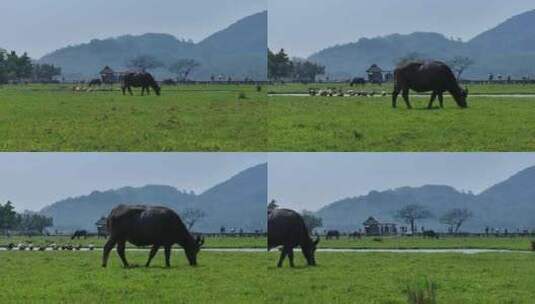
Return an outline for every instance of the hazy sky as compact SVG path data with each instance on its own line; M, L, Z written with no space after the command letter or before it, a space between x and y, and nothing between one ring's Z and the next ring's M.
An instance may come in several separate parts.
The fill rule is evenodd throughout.
M442 33L449 37L461 37L465 41L484 31L493 27L513 16L528 10L535 9L535 2L531 0L451 0L445 1L435 0L277 0L269 0L269 47L275 50L282 48L289 50L292 56L306 57L314 52L329 46L356 41L363 37L372 37L394 33L407 34L416 31L429 31Z
M61 47L86 42L95 38L108 38L126 34L161 33L169 33L181 38L192 39L197 42L211 34L224 28L244 17L267 9L267 0L154 0L148 1L126 0L32 0L28 1L2 1L1 8L0 28L3 32L0 36L0 47L20 52L27 51L34 59Z
M428 184L450 185L459 190L472 191L477 194L496 183L504 180L521 170L535 165L535 153L517 154L509 153L363 153L273 153L268 156L269 165L268 188L269 200L275 199L283 206L299 210L306 209L315 210L338 199L368 194L372 190L386 190L406 186L420 186Z
M143 186L149 184L160 184L174 186L181 190L192 190L199 193L227 179L243 170L255 165L266 162L266 154L262 153L0 153L0 167L3 171L0 175L0 199L2 203L10 199L19 211L26 209L37 210L58 200L73 196L85 195L95 190L107 190L127 186Z

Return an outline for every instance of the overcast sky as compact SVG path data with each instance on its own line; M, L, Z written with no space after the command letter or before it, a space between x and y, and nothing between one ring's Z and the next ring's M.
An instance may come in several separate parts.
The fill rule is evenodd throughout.
M21 52L26 51L34 58L38 58L47 53L64 46L83 43L95 38L108 38L126 34L161 33L168 33L181 38L191 39L197 42L247 16L267 9L267 0L153 0L149 1L121 0L31 0L27 1L2 1L1 8L0 28L2 33L0 37L0 47Z
M299 211L306 209L315 211L321 207L339 199L367 194L372 190L386 190L406 186L420 186L428 184L449 185L459 190L472 191L476 194L495 184L504 180L521 170L535 165L535 153L518 154L510 153L321 153L272 153L268 157L269 165L268 184L269 200L275 199L282 205Z
M306 57L321 49L338 44L353 42L363 37L372 37L396 33L407 34L416 31L429 31L442 33L448 37L460 37L465 41L488 29L492 28L509 18L525 11L535 9L535 2L531 0L451 0L445 1L435 0L284 0L269 0L269 47L275 50L286 48L292 56Z
M0 175L0 202L11 200L19 212L25 209L37 210L58 200L73 196L85 195L95 190L106 190L119 188L125 186L143 186L149 184L158 184L174 186L181 190L192 190L199 193L229 178L243 170L255 165L266 162L266 154L262 153L0 153L0 167L3 171Z

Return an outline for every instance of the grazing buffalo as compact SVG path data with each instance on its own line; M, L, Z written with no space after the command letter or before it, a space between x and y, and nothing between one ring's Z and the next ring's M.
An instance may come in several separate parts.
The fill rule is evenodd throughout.
M123 75L122 80L122 91L124 96L127 90L129 91L130 95L134 95L133 94L131 87L142 87L141 94L143 96L146 90L150 96L150 88L152 88L159 97L161 91L160 87L155 80L151 74L146 72L130 72Z
M113 209L107 219L107 226L109 233L109 237L104 247L102 266L106 267L110 251L117 243L117 252L125 267L129 266L125 256L125 244L127 241L137 246L152 246L146 266L147 268L160 247L164 246L165 252L165 262L167 267L170 267L170 257L173 244L178 243L184 250L189 263L193 266L197 265L197 255L204 242L204 238L199 237L195 238L191 235L177 213L170 209L165 207L159 207L139 205L120 205Z
M85 239L87 237L88 233L86 230L76 230L72 236L71 235L71 240L76 239L78 239L82 237Z
M422 235L423 235L424 238L433 238L438 239L439 237L439 236L435 231L431 230L426 230L428 231L423 231Z
M409 89L413 90L417 92L433 92L428 107L431 110L434 100L438 97L441 109L443 106L443 93L448 91L452 96L460 108L467 108L467 102L468 90L460 87L454 74L446 64L438 61L426 61L424 62L411 62L398 66L394 72L395 84L392 99L392 106L396 108L397 97L401 91L404 100L408 108L412 108L409 99Z
M364 85L366 84L366 80L365 79L360 77L356 77L351 80L350 85L351 87L357 85Z
M362 236L360 232L356 231L352 232L348 235L349 239L361 239Z
M100 87L102 84L102 83L101 79L97 79L99 78L95 79L94 79L89 82L88 86L91 87L96 86Z
M314 242L308 234L308 230L301 215L292 210L284 209L275 209L268 214L268 251L277 246L282 246L281 254L277 266L282 267L283 261L286 256L288 256L290 262L290 266L294 268L293 251L294 247L300 246L303 254L307 261L308 265L312 266L316 265L314 254L319 240L319 236Z
M340 236L340 232L337 230L329 230L326 235L326 239L336 238L338 240Z

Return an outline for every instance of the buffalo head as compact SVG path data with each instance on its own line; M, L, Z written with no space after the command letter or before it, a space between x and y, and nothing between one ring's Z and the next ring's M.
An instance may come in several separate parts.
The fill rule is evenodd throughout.
M467 102L468 92L469 94L468 88L465 87L464 89L460 89L458 96L454 96L455 100L460 108L467 108L468 106Z
M307 261L307 264L311 266L315 266L316 265L315 256L315 252L317 248L317 244L318 244L320 240L319 236L318 236L315 241L310 241L310 243L302 247L302 251Z
M156 85L155 85L153 89L154 89L157 96L160 96L161 92L161 90L160 86Z
M188 260L191 266L196 266L197 264L197 255L200 250L200 249L204 243L204 237L197 236L197 238L193 239L188 245L184 247L185 253Z

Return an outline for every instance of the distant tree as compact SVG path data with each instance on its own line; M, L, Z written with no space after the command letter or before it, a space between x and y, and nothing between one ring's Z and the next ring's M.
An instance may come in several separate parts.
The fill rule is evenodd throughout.
M8 81L7 68L7 61L6 63L7 58L7 54L6 50L0 48L0 84L3 84L7 82Z
M457 79L460 79L463 72L467 70L470 66L472 66L475 62L472 58L464 56L456 56L451 59L447 61L447 63L450 67L452 69L456 72Z
M277 200L272 200L268 205L267 207L268 211L268 213L275 209L279 207L279 206L276 201Z
M18 224L18 228L22 231L29 232L36 231L43 235L45 228L53 226L53 218L49 217L36 213L26 212L17 216L19 217Z
M141 55L131 59L127 62L127 67L142 70L144 71L159 68L164 66L164 64L156 59L154 56L148 55Z
M325 74L325 66L305 60L295 59L292 62L292 77L297 80L302 81L307 81L311 82L315 81L317 76Z
M17 221L18 219L17 214L13 205L10 201L7 201L4 205L0 204L0 230L5 234L8 230L12 229L17 225Z
M61 74L61 68L59 67L55 67L54 65L46 64L34 64L33 67L33 74L32 78L37 81L50 81L54 79L54 77L62 75Z
M424 206L416 204L410 204L397 211L395 215L395 218L409 225L412 233L416 233L416 221L425 219L433 217L432 213Z
M281 49L278 53L274 53L268 50L268 79L280 80L279 79L291 76L292 70L293 70L292 63L288 55L286 54L284 49Z
M321 217L316 216L313 212L305 210L302 211L302 216L304 220L306 226L310 235L313 231L315 229L323 226L322 219Z
M448 211L442 216L440 217L439 221L443 224L449 225L451 231L457 233L462 225L468 220L474 216L471 210L464 208L463 209L459 208L455 208Z
M200 220L206 216L205 212L199 209L193 208L187 208L181 211L180 215L182 219L185 223L189 230Z
M193 70L201 66L201 64L197 61L193 59L180 59L180 60L171 65L168 69L171 72L177 75L177 78L179 78L185 81Z

